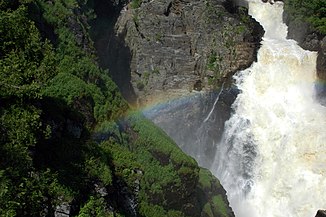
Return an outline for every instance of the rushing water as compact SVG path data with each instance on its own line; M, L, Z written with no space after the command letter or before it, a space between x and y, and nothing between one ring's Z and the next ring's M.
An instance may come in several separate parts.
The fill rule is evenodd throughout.
M258 55L258 60L249 68L236 75L237 85L241 92L233 105L235 113L226 123L222 142L218 146L214 164L211 169L220 180L227 191L231 205L237 217L313 217L318 209L326 208L326 109L315 101L314 85L316 74L316 53L303 50L297 45L295 41L286 39L287 27L282 21L283 3L268 4L264 3L260 1L249 1L249 13L265 28L265 34Z

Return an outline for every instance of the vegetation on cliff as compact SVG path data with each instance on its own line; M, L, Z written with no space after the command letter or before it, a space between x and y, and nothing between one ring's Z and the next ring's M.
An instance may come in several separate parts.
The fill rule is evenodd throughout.
M122 97L117 87L112 81L107 72L98 67L94 50L88 32L89 27L87 21L95 16L86 1L64 0L49 1L45 0L0 0L0 178L0 216L54 216L59 213L68 216L167 216L201 216L202 210L221 210L221 216L225 216L226 198L218 197L220 190L200 198L196 195L201 186L199 168L194 160L183 153L165 133L157 128L140 114L136 113L126 115L129 111L128 105Z
M299 0L286 0L285 3L285 10L288 14L290 19L293 20L303 21L308 22L320 33L325 35L326 33L326 2L323 0L311 0L307 1Z

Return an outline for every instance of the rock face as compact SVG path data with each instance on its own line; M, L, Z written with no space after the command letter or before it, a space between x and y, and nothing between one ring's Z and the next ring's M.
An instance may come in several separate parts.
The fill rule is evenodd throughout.
M326 211L324 210L318 210L318 211L315 217L326 217Z
M130 64L130 82L137 97L137 104L141 105L164 100L186 94L194 90L206 90L224 80L238 70L246 68L255 60L256 53L263 30L247 15L245 8L237 9L231 5L226 6L224 2L213 0L159 0L155 1L143 1L139 8L131 9L129 4L122 10L115 26L115 35L123 41L123 45L129 47L131 55ZM110 48L115 49L113 58L119 58L121 47L108 44ZM109 68L119 68L116 64L122 65L118 62L110 64Z
M320 46L318 51L317 64L317 69L318 77L323 80L326 81L326 36L324 36L322 40L319 42Z
M216 149L216 143L218 143L222 137L225 121L229 119L231 114L231 106L239 91L235 88L226 88L217 92L201 93L199 92L191 94L190 96L175 100L169 101L168 103L145 110L145 115L166 132L178 145L186 153L195 158L199 165L209 169L215 157Z
M237 94L236 89L228 88L220 94L221 99L209 119L203 123L211 109L219 92L212 89L227 83L236 71L249 67L256 57L256 53L263 30L256 22L247 15L246 9L238 8L231 4L227 5L225 2L213 0L157 0L142 2L139 8L132 8L132 3L124 7L119 14L115 14L113 19L108 17L110 10L105 11L102 5L95 10L98 17L96 28L100 34L95 34L95 46L98 52L101 66L108 69L113 79L118 85L125 98L132 104L141 106L157 102L161 102L185 96L184 100L171 101L165 106L148 110L146 116L153 120L159 126L187 153L194 157L203 167L209 167L216 152L214 144L221 137L225 120L229 118L232 104ZM201 171L199 177L199 183L194 182L193 174L180 178L187 184L183 191L172 186L165 189L163 193L156 193L148 197L151 204L161 205L167 210L180 210L187 216L233 216L232 210L228 206L225 192L216 179L208 172ZM154 151L150 153L164 166L168 166L169 158L160 151ZM107 31L102 32L100 27L106 15ZM162 196L166 204L162 204ZM220 203L227 206L221 208ZM221 213L221 209L227 212ZM150 173L145 170L144 174Z
M57 206L54 214L55 217L69 217L70 215L70 205L67 203L65 202Z
M115 14L113 21L107 17L107 34L98 35L95 45L99 53L101 66L109 69L112 77L118 85L125 98L131 103L140 106L158 102L164 103L164 105L153 110L148 110L147 116L171 136L184 151L194 157L203 166L208 168L216 152L214 144L222 135L225 121L229 118L233 101L236 97L237 91L229 86L230 77L237 71L249 67L255 58L263 32L262 27L248 15L245 8L235 6L235 1L197 0L193 1L185 0L158 0L156 1L143 1L139 8L131 9L132 3L124 7L119 14ZM211 119L203 124L204 120L212 107L218 93L212 89L222 85L223 82L226 90L222 92L220 101L213 112ZM107 14L114 14L112 8L108 8L104 14L103 7L96 9L97 16L103 20Z

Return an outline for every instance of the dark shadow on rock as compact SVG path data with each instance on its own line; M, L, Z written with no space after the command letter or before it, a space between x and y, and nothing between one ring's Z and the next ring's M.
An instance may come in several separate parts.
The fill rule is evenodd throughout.
M80 108L78 103L83 103L78 101L76 106L70 106L62 99L50 97L45 97L38 103L38 107L43 111L42 116L42 127L50 126L51 130L48 137L41 140L32 150L33 157L33 161L36 171L41 171L49 169L57 175L58 182L75 193L71 202L63 201L58 206L54 207L51 201L59 198L52 198L49 194L47 210L52 213L56 212L55 216L75 216L79 213L81 206L89 200L89 196L95 193L99 194L106 199L107 207L114 210L118 210L128 216L136 216L136 209L137 202L133 192L128 192L128 185L120 178L115 175L115 167L111 155L94 141L92 141L87 126L90 119L84 109ZM93 157L109 167L112 172L112 185L106 186L99 180L97 176L90 175L85 168L87 161ZM111 137L106 139L114 139L120 137L112 132L103 132ZM84 104L86 110L89 106Z
M326 106L326 85L324 81L322 80L318 80L315 84L316 97L318 101L321 105Z
M96 18L91 24L91 33L99 59L99 63L102 68L109 70L109 73L114 82L116 83L120 90L123 96L129 103L133 104L136 100L136 96L133 88L131 84L131 72L130 68L131 58L131 52L129 48L124 41L125 32L119 35L116 35L115 30L115 25L121 11L124 5L124 2L114 2L103 0L93 1Z
M37 145L32 149L33 157L33 161L36 171L40 171L48 169L57 174L58 181L61 185L73 190L75 192L80 192L80 194L74 198L72 202L68 204L64 200L61 209L65 206L69 207L69 214L78 214L80 204L85 202L87 199L84 195L88 195L91 190L88 181L85 181L87 176L81 166L85 161L85 153L88 152L86 143L89 133L85 126L87 119L83 114L77 111L60 98L45 97L38 103L38 107L43 111L41 117L44 129L45 132L48 128L50 130L47 137L41 139ZM52 207L50 202L47 208L50 212L54 211L55 207ZM56 199L49 196L48 200ZM60 209L55 211L60 213Z
M54 27L48 23L44 17L42 10L41 12L41 7L36 3L34 4L28 4L28 14L30 17L34 22L37 28L40 32L41 36L43 40L48 39L50 40L52 44L56 47L58 44L58 36L55 34Z
M222 1L222 4L227 11L233 14L238 12L238 7L243 7L248 8L249 6L247 1L243 0L224 0L226 1Z
M326 210L318 210L318 211L315 217L326 217Z

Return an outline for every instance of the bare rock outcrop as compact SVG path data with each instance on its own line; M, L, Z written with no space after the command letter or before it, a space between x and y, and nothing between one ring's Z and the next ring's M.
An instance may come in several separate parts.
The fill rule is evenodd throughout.
M130 82L136 95L138 106L177 97L188 93L194 90L207 90L217 85L237 71L249 67L256 57L256 53L263 30L255 21L248 16L245 8L238 8L232 5L228 5L224 2L213 0L159 0L155 1L143 1L139 8L131 9L130 4L122 10L115 26L115 35L124 41L125 46L129 47L131 55L130 64ZM116 56L120 53L112 51Z
M316 216L314 217L326 217L326 211L324 210L318 210Z

